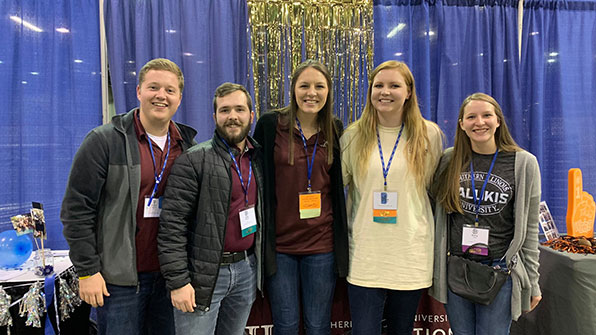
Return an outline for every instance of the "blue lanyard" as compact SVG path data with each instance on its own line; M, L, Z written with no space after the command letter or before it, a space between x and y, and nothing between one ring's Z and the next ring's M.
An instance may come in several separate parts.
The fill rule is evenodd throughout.
M393 158L400 139L404 126L403 122L402 124L390 157L386 168L385 169L384 158L378 129L378 127L376 132L379 151L380 157L382 164L383 173L384 181L384 190L387 191L387 178L391 163Z
M166 155L161 171L158 176L155 169L156 163L154 154L152 146L152 140L147 135L148 144L149 142L150 151L153 163L155 184L150 197L148 205L149 207L157 191L160 182L163 176L165 170L169 155L170 151L170 133L168 130L167 137L168 147Z
M480 205L484 197L485 188L486 188L489 178L490 177L498 154L498 149L494 155L489 169L482 187L479 200L477 198L475 188L475 181L473 165L473 160L470 161L471 181L472 187L473 199L475 206L475 222L476 228L478 225L478 218Z
M229 145L224 138L220 136L220 138L225 145L228 150L228 152L235 166L235 168L239 177L242 189L245 196L245 206L248 207L248 190L251 182L252 174L252 157L249 157L249 172L248 181L245 188L242 175L240 167Z
M304 148L306 154L307 166L308 188L306 189L310 192L312 190L311 185L311 179L313 166L314 164L315 156L317 149L319 133L317 132L314 148L311 161L308 158L308 153L306 139L303 133L300 122L297 117L296 119L297 125L303 142Z

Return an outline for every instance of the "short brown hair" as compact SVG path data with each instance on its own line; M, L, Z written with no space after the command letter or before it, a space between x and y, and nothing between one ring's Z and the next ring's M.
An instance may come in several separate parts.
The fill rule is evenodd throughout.
M214 114L216 113L217 109L217 103L216 99L226 96L236 91L242 91L246 96L247 105L250 111L252 111L252 100L250 95L246 88L242 85L228 82L226 82L217 87L215 92L213 100Z
M138 78L139 82L139 86L141 86L145 78L145 75L151 70L156 70L167 71L171 72L177 76L179 84L180 93L182 93L184 88L184 77L181 70L177 64L168 59L162 58L157 58L151 60L144 65L141 69Z

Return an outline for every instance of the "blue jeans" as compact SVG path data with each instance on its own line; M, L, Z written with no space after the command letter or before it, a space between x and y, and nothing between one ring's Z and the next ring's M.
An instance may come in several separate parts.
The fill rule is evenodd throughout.
M107 284L107 289L110 294L109 298L104 295L104 307L97 307L97 314L99 334L104 335L122 335L174 334L174 321L172 307L169 295L166 290L164 278L159 272L138 273L139 286L120 286Z
M232 264L221 265L208 311L202 311L197 308L191 313L186 313L174 308L176 335L243 335L252 305L256 298L256 286L257 276L255 255L254 254L245 259Z
M302 301L302 308L307 335L324 334L330 334L331 314L336 278L334 270L334 253L330 253L307 255L292 255L277 253L276 257L277 271L274 275L268 278L266 282L274 325L273 330L275 335L295 335L299 334L300 312L300 301Z
M382 331L382 322L384 310L387 322L387 334L391 335L396 334L411 335L413 331L414 319L423 289L408 291L392 290L380 288L371 288L358 286L348 283L348 291L352 321L352 335L380 335Z
M477 304L459 296L448 290L448 300L445 306L447 314L453 333L459 335L508 335L511 323L511 304L512 282L511 277L509 277L492 303L488 306ZM505 268L504 261L495 263L500 265Z

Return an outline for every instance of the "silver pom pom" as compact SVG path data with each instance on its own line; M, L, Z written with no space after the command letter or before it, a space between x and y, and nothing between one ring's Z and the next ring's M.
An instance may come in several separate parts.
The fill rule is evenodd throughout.
M10 328L13 324L12 318L9 311L10 306L11 302L11 298L4 290L0 285L0 326L4 326L7 327L7 335L10 335Z
M59 284L60 298L60 320L63 321L69 318L71 313L74 312L77 306L80 306L81 300L78 295L74 293L71 287L68 283L67 279L60 278L59 276L58 280Z
M42 291L42 282L37 282L32 285L27 293L23 297L20 303L19 314L22 318L26 315L26 320L25 325L34 327L41 328L41 318L46 311L45 299L45 295Z

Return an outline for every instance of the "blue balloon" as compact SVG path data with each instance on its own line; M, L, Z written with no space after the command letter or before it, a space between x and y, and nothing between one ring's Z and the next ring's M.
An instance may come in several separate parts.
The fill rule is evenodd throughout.
M11 229L0 233L0 268L16 268L25 262L30 256L32 252L32 242L29 236L25 235L18 236L14 230Z

